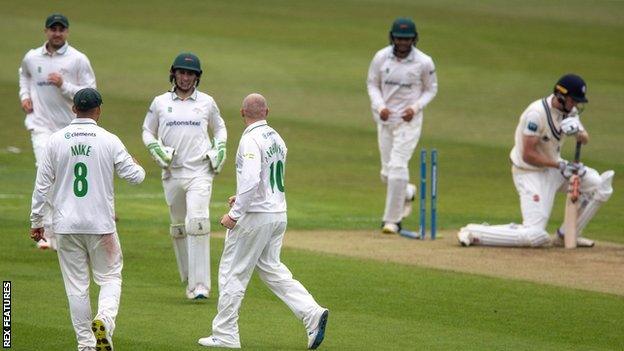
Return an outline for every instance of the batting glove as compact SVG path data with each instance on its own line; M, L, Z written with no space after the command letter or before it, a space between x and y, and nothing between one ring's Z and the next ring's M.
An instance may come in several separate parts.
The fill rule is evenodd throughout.
M158 165L160 167L164 169L168 168L172 161L175 151L172 147L163 146L160 141L156 141L147 145L148 150L150 154L154 160Z
M565 179L569 179L572 175L577 174L581 179L585 175L587 171L585 166L581 162L577 163L565 161L559 161L559 168L562 175Z
M580 130L580 119L577 117L566 117L561 123L561 131L566 135L573 135L577 134Z
M215 174L219 174L222 169L226 159L226 145L224 141L217 141L215 138L213 141L213 146L207 153L206 157L209 161L210 166L212 170Z

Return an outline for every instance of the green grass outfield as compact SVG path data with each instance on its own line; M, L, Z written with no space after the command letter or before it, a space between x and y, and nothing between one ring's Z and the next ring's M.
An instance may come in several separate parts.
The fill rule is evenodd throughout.
M194 305L184 300L167 231L168 219L158 172L140 141L141 124L151 99L168 88L168 68L179 51L194 51L202 61L204 72L200 88L215 97L229 129L228 162L222 175L215 180L211 213L215 229L226 197L235 191L233 157L243 126L238 111L243 96L257 90L269 98L272 124L281 132L290 150L286 182L291 229L358 229L378 227L383 206L384 188L380 182L375 126L371 119L365 85L367 68L374 53L387 43L388 26L399 14L415 18L420 34L419 47L435 59L439 80L439 94L427 109L421 146L439 149L439 227L451 230L471 221L495 223L519 222L520 214L507 159L519 115L529 103L549 93L556 79L563 73L576 72L586 78L590 102L582 118L593 139L582 151L583 162L601 171L615 169L614 194L586 230L593 239L624 243L621 215L624 204L624 154L620 150L624 88L624 2L618 1L309 1L178 1L139 2L27 1L2 2L4 47L0 62L0 248L0 277L13 282L13 344L15 350L72 349L75 344L60 274L54 253L38 253L27 239L28 217L34 176L33 155L17 97L17 69L25 51L44 42L43 23L46 15L57 10L68 15L71 25L70 43L89 56L105 103L101 125L118 135L149 172L146 182L136 188L118 183L117 210L121 220L118 226L125 255L124 286L115 343L120 350L194 350L197 337L208 335L217 299ZM624 344L624 299L617 296L299 251L285 249L283 260L321 303L331 308L328 337L321 347L335 350L482 349L621 349ZM288 309L254 278L243 306L240 325L243 347L267 350L305 348L305 333ZM558 197L550 230L563 218L563 197ZM214 238L212 249L215 271L223 242ZM413 179L418 180L418 153L411 163ZM24 150L19 155L6 152L8 145ZM569 158L573 143L568 142L563 153ZM405 223L415 228L416 216Z

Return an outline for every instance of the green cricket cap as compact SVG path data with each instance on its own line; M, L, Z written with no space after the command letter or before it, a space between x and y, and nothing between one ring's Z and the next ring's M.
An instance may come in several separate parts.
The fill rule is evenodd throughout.
M417 35L415 22L408 18L397 18L393 23L391 29L391 36L398 38L413 38Z
M69 27L69 22L66 16L63 15L59 13L54 13L47 17L45 24L45 28L49 28L56 24L59 24L67 28Z
M99 92L92 88L85 88L78 91L75 95L73 99L74 105L78 111L87 111L93 108L100 106L102 103L102 98Z

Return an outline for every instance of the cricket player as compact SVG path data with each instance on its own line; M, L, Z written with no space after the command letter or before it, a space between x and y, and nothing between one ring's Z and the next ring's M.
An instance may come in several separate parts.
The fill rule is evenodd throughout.
M266 119L269 110L265 98L259 94L250 94L244 99L241 111L246 126L239 144L236 161L237 185L236 196L230 197L228 201L231 207L230 211L222 216L221 224L228 229L219 268L219 289L218 312L213 321L211 336L199 339L199 344L210 347L241 348L238 321L238 313L249 281L255 267L260 277L273 293L283 301L303 323L308 334L308 349L316 349L323 340L329 311L319 305L301 283L293 279L292 274L280 260L280 253L287 222L284 176L285 172L287 148L279 133L268 125Z
M566 136L572 137L583 144L587 144L590 137L581 122L579 114L583 109L583 104L587 103L585 82L580 76L573 74L566 74L558 80L551 95L533 102L522 114L515 133L515 144L510 154L513 180L519 195L523 222L519 224L496 225L470 224L460 229L458 239L461 245L518 246L542 246L552 242L546 230L556 191L567 191L569 179L575 171L581 177L580 198L580 206L577 224L577 247L594 247L594 241L581 236L583 230L602 204L608 200L613 192L612 183L614 172L610 170L600 174L595 170L580 163L569 162L561 158L560 151ZM552 243L557 246L563 246L563 232L560 227Z
M25 126L30 132L37 168L41 163L44 150L51 134L69 125L75 116L72 110L72 99L78 90L88 87L95 88L96 84L94 73L89 61L85 55L68 44L69 26L68 20L64 15L55 13L47 17L44 31L47 41L40 47L28 51L22 61L19 71L19 95L22 109L26 113ZM45 231L47 240L42 240L37 244L40 249L55 248L54 233L52 229L52 209L46 208L47 213L44 218Z
M416 48L418 37L415 24L410 18L397 18L392 25L389 35L391 44L376 53L369 67L367 82L368 93L370 98L373 117L377 123L378 141L381 158L381 179L387 186L385 206L381 231L386 234L395 234L401 230L401 220L410 214L416 191L415 185L409 183L409 173L408 164L418 142L422 129L424 108L430 103L437 93L437 78L432 58Z
M85 88L75 93L73 110L77 115L70 125L51 135L47 146L41 157L32 199L31 222L31 238L36 241L45 240L45 231L43 226L44 204L54 186L55 191L51 199L54 206L53 228L57 234L58 258L69 303L71 319L75 330L79 350L112 350L112 338L119 306L122 278L122 255L115 222L113 172L133 185L144 181L145 171L132 158L118 137L97 125L101 112L102 97L95 89ZM89 296L90 274L100 288L97 314L93 320Z
M162 178L165 197L169 210L171 223L170 230L181 281L187 281L186 293L187 299L201 299L208 298L211 286L210 273L210 231L209 206L212 188L213 177L221 171L226 157L226 146L227 134L225 124L216 103L212 97L197 90L202 72L199 58L191 53L181 53L175 59L170 69L170 82L174 84L171 90L154 98L144 119L142 138L152 157L162 169ZM213 134L210 140L209 130Z

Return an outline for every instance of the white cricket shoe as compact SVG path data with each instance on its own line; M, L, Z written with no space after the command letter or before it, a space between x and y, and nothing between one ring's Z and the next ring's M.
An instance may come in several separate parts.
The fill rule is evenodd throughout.
M204 338L200 338L198 341L199 344L206 347L231 348L235 349L239 349L241 348L240 343L232 344L228 344L221 341L217 339L211 335L211 336L206 337Z
M564 235L559 229L556 234L552 241L552 245L556 247L564 247ZM592 247L596 244L593 240L585 238L586 237L577 237L577 247Z
M92 331L95 337L96 341L96 351L110 351L114 350L113 348L112 337L110 327L106 325L103 319L96 317L92 322Z
M385 234L390 234L388 235L396 234L398 233L400 229L398 225L394 223L384 223L383 227L382 228L382 233Z
M191 290L187 288L186 293L187 298L193 300L203 299L207 299L209 296L209 291L206 287L201 284L198 284L195 288Z
M402 218L406 218L407 217L411 214L413 206L412 207L417 191L415 184L411 184L411 183L407 185L406 197L404 205L403 213L402 214Z
M581 237L577 237L577 247L593 247L595 244L596 243L592 240L587 238Z
M461 245L462 246L466 247L470 246L473 242L472 234L462 228L458 233L457 236L458 241Z
M323 340L325 335L325 330L327 323L329 311L327 309L323 309L323 311L318 318L318 322L311 324L316 326L315 328L308 332L308 349L315 349L319 347Z

